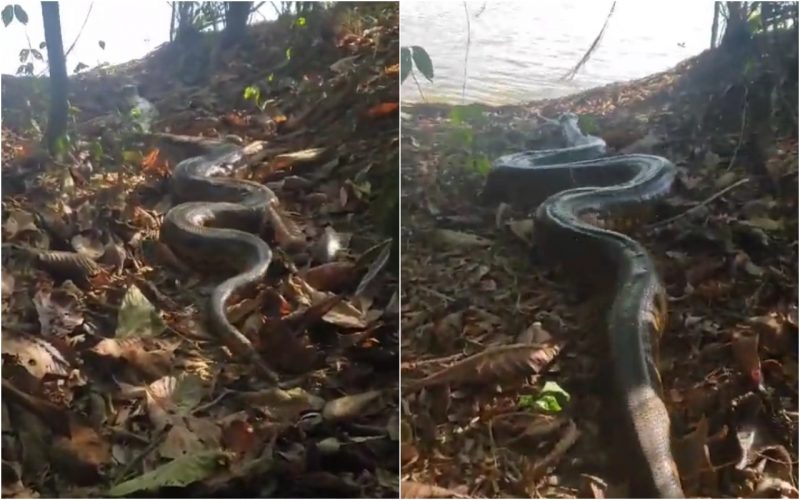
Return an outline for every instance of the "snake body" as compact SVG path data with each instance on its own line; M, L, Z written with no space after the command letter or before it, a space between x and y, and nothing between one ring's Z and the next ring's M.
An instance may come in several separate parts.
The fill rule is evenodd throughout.
M576 115L568 114L561 117L562 131L570 147L558 149L523 152L500 157L494 163L484 188L483 197L488 202L506 201L528 207L538 206L534 216L536 246L545 264L560 264L577 283L606 293L611 299L607 323L615 386L623 404L624 427L634 452L629 463L632 492L648 497L678 498L684 496L679 476L671 452L669 415L661 397L662 390L657 365L658 340L666 324L666 295L652 260L642 245L630 237L585 221L587 215L626 220L637 218L658 199L668 195L675 176L675 166L663 157L644 155L626 155L605 158L605 143L601 138L581 134Z
M278 377L266 364L247 337L227 319L226 306L232 297L264 280L272 258L271 248L257 234L261 229L268 206L278 201L276 195L267 187L255 182L227 177L231 173L233 166L243 155L241 148L231 144L219 143L207 148L206 154L186 159L177 164L172 175L171 187L174 200L180 203L167 212L161 228L160 239L169 246L176 255L186 260L195 267L207 270L222 270L236 273L216 287L211 295L208 318L211 328L235 354L251 362L267 380L274 383Z

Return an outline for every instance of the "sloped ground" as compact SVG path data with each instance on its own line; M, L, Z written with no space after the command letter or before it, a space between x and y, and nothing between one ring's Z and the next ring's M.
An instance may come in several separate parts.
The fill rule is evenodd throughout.
M477 196L491 160L502 154L541 147L551 141L536 115L552 118L567 110L581 115L585 131L603 136L615 153L637 152L664 155L680 168L674 193L657 211L656 219L633 233L653 254L670 296L669 320L661 346L660 369L673 425L676 456L686 493L695 497L797 496L797 238L797 33L761 40L732 54L717 50L703 53L666 72L643 79L604 87L561 99L506 107L422 105L403 107L402 182L402 438L401 451L403 497L601 497L626 495L624 445L615 439L601 313L590 303L581 303L560 276L531 260L532 222L526 213L477 206ZM430 383L448 373L448 384Z
M302 27L292 17L251 27L240 48L219 53L215 35L203 35L182 46L166 45L138 62L91 72L72 79L70 142L58 161L49 159L36 148L46 109L46 80L3 78L3 250L2 254L3 406L3 495L80 497L116 495L397 497L398 264L391 240L397 218L398 10L392 3L337 7L320 17L311 14ZM159 112L154 131L238 140L251 151L240 175L269 184L282 201L268 238L275 255L266 284L231 307L228 314L282 376L280 387L270 387L227 351L204 324L205 305L220 276L211 269L191 270L156 240L161 219L170 205L168 182L172 166L183 157L149 136L132 131L130 115L120 105L122 87L133 82ZM243 97L247 86L258 88L261 107ZM298 240L307 242L300 249L287 247Z

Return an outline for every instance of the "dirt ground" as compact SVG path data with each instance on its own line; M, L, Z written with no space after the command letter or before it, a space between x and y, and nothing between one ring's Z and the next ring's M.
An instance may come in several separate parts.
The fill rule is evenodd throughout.
M797 31L785 37L763 38L737 52L708 51L667 71L639 80L607 86L560 99L501 107L424 104L402 107L402 196L401 483L404 497L617 497L625 495L625 445L615 439L601 316L560 277L531 258L536 233L529 213L477 204L477 196L493 159L503 154L542 147L550 138L542 134L540 115L550 118L567 111L579 114L585 131L604 137L612 153L650 153L670 158L680 171L672 195L657 208L655 219L631 232L652 253L669 294L669 321L662 341L659 367L673 427L674 453L687 495L719 497L797 497L797 292L798 258ZM460 362L467 364L446 384L423 388L422 378L445 371ZM525 344L485 362L461 362L481 353L513 344Z
M398 261L396 248L398 135L398 12L396 4L358 4L300 22L293 16L250 27L240 47L220 52L217 34L203 34L186 44L166 44L138 62L92 70L71 78L69 140L53 159L42 153L38 145L47 118L47 79L3 77L2 170L3 497L51 497L154 496L398 497ZM268 184L280 198L280 211L267 238L275 253L266 284L231 307L227 313L280 375L280 387L270 387L223 346L205 326L205 303L220 277L211 269L192 269L158 242L159 224L172 203L168 194L171 169L182 157L150 143L151 135L135 128L136 116L123 106L123 87L132 83L158 110L153 132L232 139L249 150L241 176ZM304 240L302 251L288 252L286 242Z

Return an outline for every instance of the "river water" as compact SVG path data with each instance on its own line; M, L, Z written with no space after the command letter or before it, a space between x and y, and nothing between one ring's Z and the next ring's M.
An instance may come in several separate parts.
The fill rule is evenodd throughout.
M492 0L466 2L470 25L470 41L464 102L480 102L497 105L558 97L614 82L634 79L665 70L709 47L714 3L685 0L662 2L635 0L619 0L602 41L590 60L571 81L561 79L580 59L598 34L612 5L611 1L589 0ZM406 0L401 2L401 42L403 46L420 45L428 51L433 62L435 74L433 84L416 74L425 99L430 102L461 103L467 41L467 24L464 2L454 1L425 2ZM424 99L410 76L402 86L402 100L418 103Z

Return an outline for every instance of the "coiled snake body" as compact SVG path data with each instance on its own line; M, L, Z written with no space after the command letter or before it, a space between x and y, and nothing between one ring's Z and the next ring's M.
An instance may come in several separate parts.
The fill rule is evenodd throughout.
M266 364L247 337L238 330L227 318L225 310L228 302L236 294L263 281L271 261L272 253L266 242L256 235L261 230L268 206L278 200L270 189L256 182L224 177L230 174L233 166L243 155L241 147L229 144L219 143L207 148L206 154L185 159L174 168L172 179L172 196L179 204L167 212L160 233L161 240L169 246L175 254L199 268L229 271L237 273L220 284L212 292L208 316L211 328L235 354L251 362L268 381L275 383L278 377Z
M494 162L483 192L484 201L506 201L528 207L538 206L535 215L535 239L541 257L546 263L559 264L579 284L611 294L607 323L615 386L623 403L624 429L630 439L634 452L629 463L632 490L642 495L672 498L683 497L681 482L671 453L669 415L661 397L661 383L656 364L658 341L666 322L666 295L651 259L641 244L629 237L587 222L586 217L638 218L654 201L668 194L675 176L675 166L663 157L644 155L627 155L599 158L605 154L605 143L601 138L581 134L576 115L566 114L559 121L570 148L526 152L502 156Z

